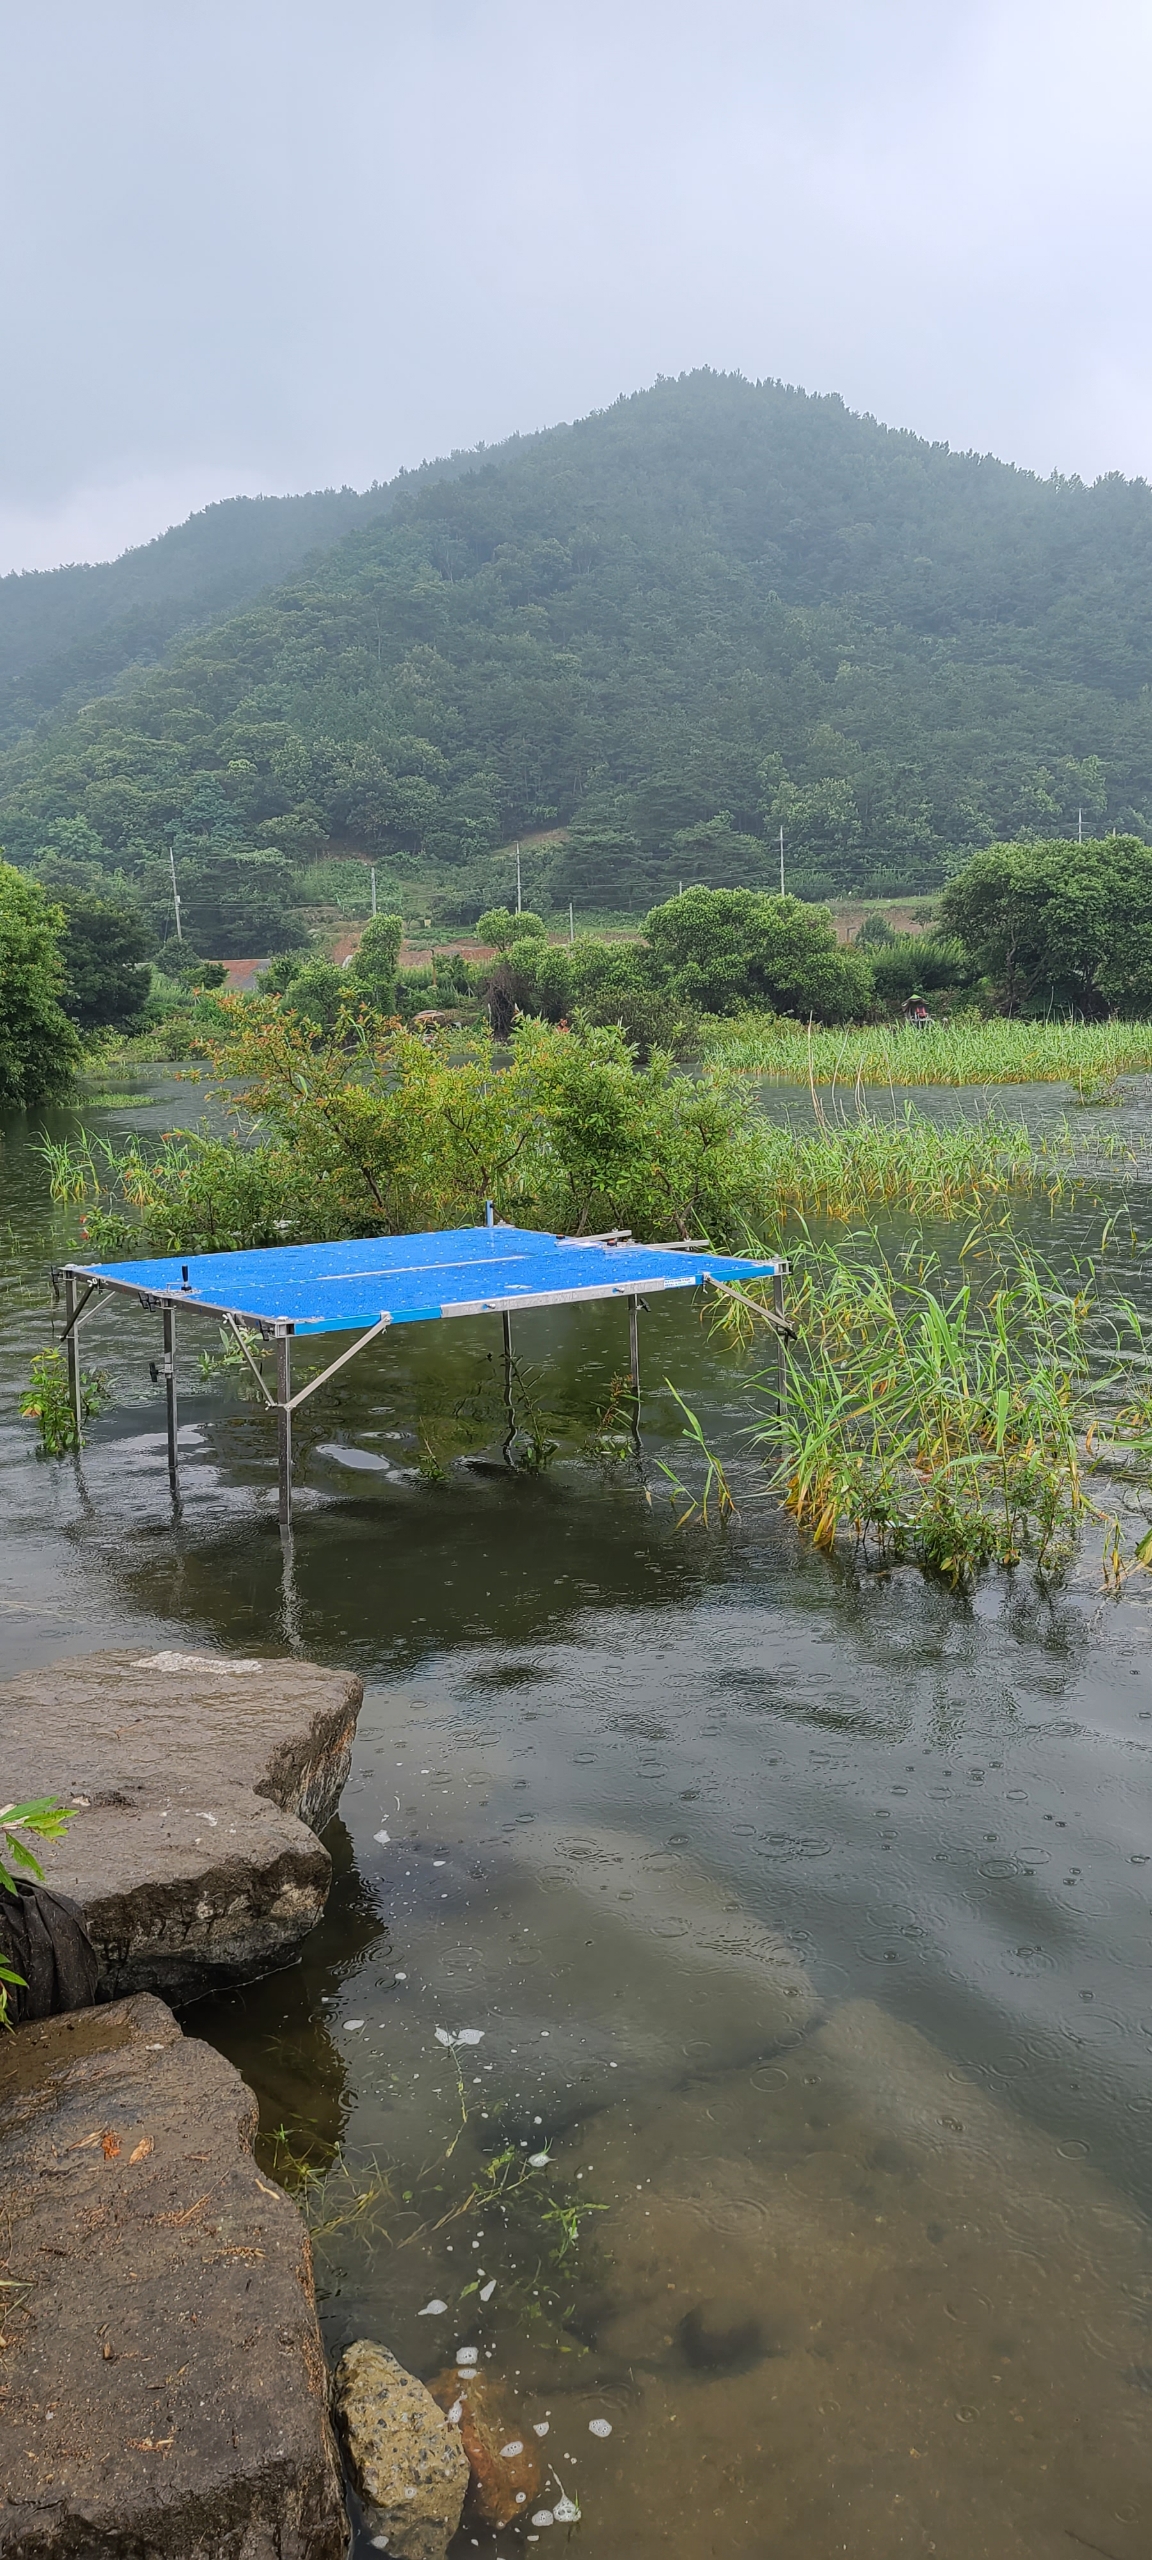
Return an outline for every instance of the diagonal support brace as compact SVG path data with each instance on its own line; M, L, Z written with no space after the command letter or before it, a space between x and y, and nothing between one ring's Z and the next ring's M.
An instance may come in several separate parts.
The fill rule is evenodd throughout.
M233 1316L226 1315L224 1320L251 1368L266 1403L271 1407L276 1402L253 1356L247 1340Z
M287 1399L287 1411L293 1411L332 1377L374 1339L378 1337L392 1322L390 1314L384 1312L378 1320L324 1370L311 1380L294 1396Z
M62 1345L66 1343L78 1328L85 1315L90 1309L92 1300L100 1298L102 1285L98 1282L93 1282L88 1287L82 1299L67 1318L60 1339Z

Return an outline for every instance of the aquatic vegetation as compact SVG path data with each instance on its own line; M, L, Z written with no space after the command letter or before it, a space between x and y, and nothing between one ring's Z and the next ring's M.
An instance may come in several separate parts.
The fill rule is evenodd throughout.
M263 1048L220 1051L220 1068L261 1072L241 1096L225 1096L235 1124L228 1133L175 1129L158 1142L133 1135L120 1147L91 1133L41 1144L54 1200L82 1204L88 1249L108 1260L139 1251L219 1250L472 1223L488 1197L510 1222L568 1234L623 1227L643 1241L704 1236L724 1248L795 1212L850 1217L884 1204L945 1217L1017 1191L1059 1192L1085 1161L1130 1159L1134 1151L1111 1131L1082 1146L1065 1130L1038 1144L1019 1121L993 1108L945 1125L914 1109L870 1110L858 1085L852 1099L823 1101L815 1081L816 1127L780 1125L766 1119L746 1078L681 1075L659 1056L638 1068L619 1031L566 1032L531 1023L517 1036L511 1063L500 1067L482 1039L463 1056L401 1031L383 1034L355 1061L336 1043L316 1051L273 1007ZM532 1462L548 1463L541 1438Z
M207 1382L220 1373L243 1372L267 1353L267 1346L262 1336L254 1329L238 1324L234 1331L230 1325L218 1326L219 1352L205 1351L199 1355L198 1366L200 1377Z
M155 1145L133 1136L120 1149L92 1137L44 1148L54 1198L83 1201L88 1242L107 1258L141 1247L174 1252L389 1233L473 1223L487 1200L510 1222L573 1234L625 1228L641 1239L736 1234L762 1203L765 1173L761 1120L752 1094L728 1076L686 1076L659 1052L642 1065L614 1026L569 1030L532 1021L517 1030L510 1060L482 1033L428 1037L346 1010L332 1034L316 1033L270 999L234 1006L212 1055L232 1131L175 1129Z
M608 2210L607 2205L586 2197L566 2202L552 2198L541 2210L541 2220L545 2229L556 2232L555 2255L558 2262L577 2246L583 2222L591 2216Z
M714 1502L716 1515L721 1522L737 1513L735 1502L723 1463L707 1442L699 1418L689 1407L671 1381L666 1379L665 1384L684 1418L681 1436L702 1458L705 1470L702 1490L696 1494L683 1482L677 1471L661 1460L656 1463L668 1482L673 1502L681 1501L684 1505L676 1524L679 1529L698 1516L704 1528L710 1526L710 1504Z
M30 1369L29 1382L19 1404L22 1417L37 1422L43 1453L57 1456L82 1446L84 1422L100 1412L109 1399L109 1385L104 1371L81 1370L79 1380L79 1420L74 1407L65 1352L59 1345L34 1354Z
M789 1297L799 1339L788 1360L786 1396L748 1435L769 1457L771 1485L814 1544L831 1552L846 1541L876 1561L911 1561L964 1586L985 1566L1015 1567L1028 1555L1043 1573L1067 1564L1082 1528L1091 1523L1102 1537L1106 1578L1116 1586L1126 1570L1116 1512L1096 1499L1090 1479L1139 1459L1152 1425L1152 1383L1138 1320L1126 1301L1104 1310L1092 1278L1063 1283L1028 1247L1009 1237L981 1240L984 1258L950 1275L918 1236L893 1260L874 1234L862 1234L839 1250L810 1241L798 1260ZM714 1323L731 1337L746 1337L758 1318L753 1284L724 1303ZM1146 1563L1145 1538L1130 1561Z
M885 1115L861 1107L831 1119L821 1108L815 1129L764 1123L762 1142L766 1195L779 1212L820 1213L836 1218L853 1216L880 1206L903 1207L920 1214L951 1216L971 1209L987 1199L1033 1188L1059 1189L1067 1177L1058 1164L1034 1144L1022 1123L996 1111L942 1125L907 1105L900 1113Z
M791 1018L748 1013L729 1020L715 1020L706 1025L703 1049L707 1062L744 1073L816 1085L947 1086L1069 1081L1084 1104L1106 1101L1120 1074L1152 1071L1152 1022L1090 1024L1066 1022L1006 1020L959 1013L922 1031L903 1024L835 1030L808 1026Z

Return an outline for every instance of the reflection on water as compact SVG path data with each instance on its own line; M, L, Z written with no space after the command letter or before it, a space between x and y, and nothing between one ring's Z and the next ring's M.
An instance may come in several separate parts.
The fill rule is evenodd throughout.
M44 1323L39 1268L68 1241L66 1213L50 1235L34 1163L8 1146L0 1424L3 1617L9 1666L127 1637L301 1651L361 1668L369 1684L352 1777L330 1837L338 1873L328 1914L293 1970L188 2012L258 2089L264 2162L307 2188L329 2346L375 2334L428 2377L471 2344L502 2387L511 2433L543 2427L541 2514L578 2497L586 2552L815 2560L935 2552L952 2560L1144 2555L1149 2497L1149 1758L1152 1688L1143 1590L1102 1608L1089 1564L1058 1594L992 1581L972 1600L803 1554L738 1454L751 1373L717 1354L684 1308L655 1307L644 1331L649 1492L632 1464L600 1470L579 1454L627 1351L618 1310L525 1318L518 1331L562 1455L549 1474L512 1476L498 1464L502 1414L484 1325L429 1328L371 1352L316 1403L286 1581L267 1424L232 1376L182 1377L182 1515L171 1519L151 1324L136 1312L91 1338L118 1391L77 1467L38 1461L15 1414L16 1385ZM677 1451L671 1375L736 1463L744 1516L727 1534L675 1533L653 1461ZM1054 1256L1091 1247L1101 1212L1043 1205L1029 1215ZM419 1472L429 1421L460 1433L481 1466ZM564 2524L460 2536L459 2554L539 2548ZM1139 1257L1123 1279L1148 1297Z

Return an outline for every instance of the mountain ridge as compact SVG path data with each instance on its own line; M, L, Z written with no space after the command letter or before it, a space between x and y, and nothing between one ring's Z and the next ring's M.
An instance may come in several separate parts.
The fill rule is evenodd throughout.
M518 832L568 826L547 894L631 908L678 875L762 886L783 824L792 877L810 893L931 887L973 846L999 835L1075 833L1078 822L1147 834L1152 788L1152 496L1144 481L1051 479L880 425L838 399L702 370L623 396L606 410L392 482L386 504L272 589L176 645L125 701L96 700L0 757L0 825L15 859L30 862L58 825L81 817L111 862L131 871L165 852L275 848L293 859L355 842L395 871L483 897L483 858Z

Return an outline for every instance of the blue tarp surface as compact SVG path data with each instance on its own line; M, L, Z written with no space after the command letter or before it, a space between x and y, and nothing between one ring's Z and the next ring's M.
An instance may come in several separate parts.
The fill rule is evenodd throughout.
M633 1244L604 1245L500 1225L382 1238L71 1267L77 1277L205 1311L228 1313L265 1325L286 1322L298 1336L360 1330L387 1319L400 1323L697 1286L708 1275L735 1282L775 1274L780 1263Z

